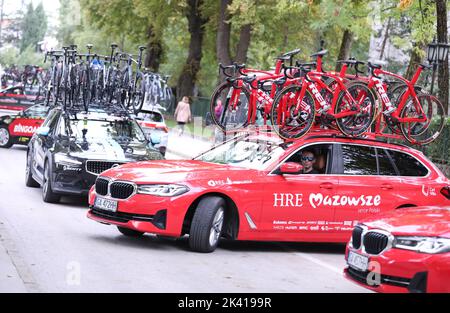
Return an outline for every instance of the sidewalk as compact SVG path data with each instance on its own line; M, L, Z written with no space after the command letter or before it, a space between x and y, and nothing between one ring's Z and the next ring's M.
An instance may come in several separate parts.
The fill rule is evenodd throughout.
M197 156L203 152L210 149L213 145L212 139L208 140L202 137L191 135L193 134L185 133L179 137L178 130L173 128L169 130L169 134L167 152L178 156L184 159L191 159Z
M7 239L0 234L0 293L26 293L27 291L26 287L19 274L14 264L11 256L8 252L5 246Z

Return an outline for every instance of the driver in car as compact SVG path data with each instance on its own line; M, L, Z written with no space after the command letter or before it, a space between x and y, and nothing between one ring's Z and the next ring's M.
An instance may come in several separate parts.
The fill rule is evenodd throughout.
M316 158L313 152L308 150L302 152L301 162L303 167L303 174L321 174L313 167L316 161Z

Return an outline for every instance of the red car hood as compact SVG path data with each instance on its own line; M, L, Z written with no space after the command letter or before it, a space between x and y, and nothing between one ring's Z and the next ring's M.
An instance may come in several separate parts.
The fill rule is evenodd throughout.
M395 235L420 236L433 236L450 238L450 207L443 208L433 207L423 207L421 208L412 208L398 209L378 216L368 220L363 221L363 223L370 228L373 228L385 230Z
M112 178L116 180L132 181L138 184L153 183L182 183L188 181L213 180L235 179L237 177L243 177L247 178L250 172L256 172L256 171L243 168L191 160L187 161L161 160L148 161L135 163L129 163L102 173L100 176Z

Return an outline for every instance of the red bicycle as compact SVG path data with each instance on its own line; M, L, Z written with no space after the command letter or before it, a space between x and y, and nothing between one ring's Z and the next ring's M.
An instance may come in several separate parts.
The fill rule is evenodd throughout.
M302 64L298 67L285 67L285 75L291 79L290 83L296 83L283 89L276 97L271 112L271 121L275 131L284 139L298 139L305 135L313 125L316 115L316 111L330 120L334 120L340 131L347 136L358 136L366 132L370 127L374 118L375 96L365 83L357 81L348 82L341 76L346 74L343 70L340 74L332 73L324 73L310 68L318 65L314 62ZM296 78L291 73L304 72L303 76ZM333 86L326 82L325 78L329 78L334 82ZM325 90L329 96L324 97L320 90Z
M368 65L371 75L366 83L369 89L376 93L381 101L381 108L375 123L374 135L388 137L390 136L384 132L386 124L392 132L393 136L401 134L409 143L422 145L430 143L440 136L445 123L445 116L444 107L437 97L421 91L416 84L423 70L432 67L421 63L410 81L399 75L383 70L379 64L373 64L369 62ZM402 82L394 91L387 92L380 75L393 77Z
M276 66L274 71L268 71L252 69L246 69L245 65L234 64L229 66L224 66L220 63L220 68L223 73L227 77L226 81L217 87L212 96L210 104L210 110L213 121L224 131L230 131L245 127L250 124L255 124L258 112L260 112L263 119L263 123L266 124L272 103L277 91L281 89L285 82L284 75L282 72L282 68L285 62L293 63L293 57L299 53L301 49L296 49L277 58Z

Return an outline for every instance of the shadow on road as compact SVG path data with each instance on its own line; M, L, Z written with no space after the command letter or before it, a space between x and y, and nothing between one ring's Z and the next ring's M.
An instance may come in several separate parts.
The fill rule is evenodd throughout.
M219 245L216 251L225 250L230 252L275 253L304 253L333 254L339 255L345 253L345 245L332 243L293 243L271 242L241 241L222 240ZM170 251L174 249L189 252L191 252L187 236L177 239L170 239L160 238L154 235L147 234L142 237L132 238L120 235L114 237L97 235L89 237L90 239L103 242L108 244L119 245L140 249L157 250L165 250Z

